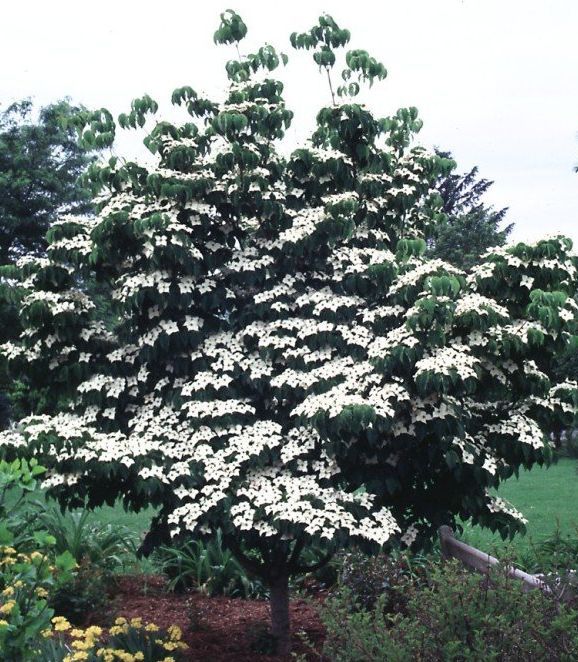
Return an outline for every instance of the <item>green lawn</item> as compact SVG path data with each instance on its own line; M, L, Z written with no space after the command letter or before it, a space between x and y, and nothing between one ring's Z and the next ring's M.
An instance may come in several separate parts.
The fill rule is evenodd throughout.
M536 467L530 471L521 471L519 479L513 477L502 485L497 493L524 514L528 522L526 536L517 536L511 544L515 550L522 551L528 550L533 542L539 542L554 532L559 527L561 533L578 535L578 459L562 458L556 464L546 468ZM498 535L485 530L467 525L461 538L466 542L484 551L499 551L502 555L508 546Z

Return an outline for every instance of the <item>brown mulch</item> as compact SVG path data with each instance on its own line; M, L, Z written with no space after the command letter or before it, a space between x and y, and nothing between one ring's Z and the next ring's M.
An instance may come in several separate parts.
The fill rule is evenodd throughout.
M190 647L185 656L185 660L199 662L279 662L279 657L255 652L254 647L259 635L267 631L269 624L269 606L267 601L246 600L223 597L209 597L197 592L178 594L166 591L164 577L154 575L128 575L120 577L114 593L113 606L106 620L110 623L119 615L127 618L140 617L146 622L153 622L164 629L176 623L182 630L184 640ZM319 650L323 637L323 629L315 606L324 596L317 595L310 599L295 598L290 605L294 653L307 654L308 650L298 633L305 633L306 638Z

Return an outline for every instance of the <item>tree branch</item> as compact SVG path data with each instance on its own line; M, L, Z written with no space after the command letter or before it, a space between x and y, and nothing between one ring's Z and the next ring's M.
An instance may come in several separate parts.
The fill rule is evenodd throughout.
M267 565L250 558L244 553L239 543L233 538L229 536L225 536L224 541L241 565L249 572L263 579L267 579L270 573Z

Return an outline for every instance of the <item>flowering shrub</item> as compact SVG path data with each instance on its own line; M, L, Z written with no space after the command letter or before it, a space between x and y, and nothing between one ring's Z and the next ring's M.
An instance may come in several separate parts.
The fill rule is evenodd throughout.
M34 462L17 461L10 463L0 461L0 658L14 661L31 659L34 644L41 630L47 627L54 612L49 605L49 600L58 587L70 581L75 562L69 551L57 555L53 552L54 538L44 531L27 532L21 530L16 498L13 492L20 490L25 494L36 487L36 477L41 475L45 470Z
M524 466L547 462L550 455L546 434L554 419L569 421L576 415L577 383L555 379L552 358L575 344L577 262L570 239L560 236L488 251L485 262L467 272L423 255L431 228L442 217L434 182L454 165L413 142L421 123L415 108L401 108L393 117L378 117L356 99L362 85L386 78L385 67L362 49L346 51L341 86L331 89L332 104L320 109L315 130L305 145L284 157L277 144L293 117L271 72L288 59L268 45L227 62L228 88L223 100L207 99L187 85L174 91L171 101L189 114L182 123L156 122L143 141L156 157L152 166L110 159L88 171L99 212L95 218L63 217L49 229L47 258L21 260L18 266L25 292L20 313L25 330L19 343L5 343L2 351L17 369L75 401L68 412L25 419L19 430L1 433L0 444L6 454L39 454L50 470L42 485L65 504L94 506L120 498L137 511L149 503L161 507L147 544L171 536L208 536L218 528L239 560L270 586L274 630L286 652L288 641L288 576L305 570L299 556L305 547L333 551L352 542L375 551L395 537L414 547L427 543L438 526L462 517L511 535L524 528L523 516L489 491ZM325 15L311 30L291 36L295 49L312 49L315 62L330 77L350 34ZM89 146L112 144L117 126L108 110L82 113L75 121L82 141ZM97 318L94 301L80 286L84 273L109 287L117 323L111 330ZM122 128L143 127L159 105L146 95L117 119ZM238 44L248 32L238 14L226 11L214 39L220 44Z
M43 632L43 640L36 651L44 662L177 662L188 647L182 640L182 633L179 627L174 625L164 631L153 623L145 623L139 618L133 618L129 621L124 618L117 618L114 625L107 632L98 626L92 626L86 629L73 628L64 617L53 617L51 627Z

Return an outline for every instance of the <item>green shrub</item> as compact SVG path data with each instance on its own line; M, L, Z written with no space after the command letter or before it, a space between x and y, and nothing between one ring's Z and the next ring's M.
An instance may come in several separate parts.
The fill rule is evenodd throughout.
M322 617L328 632L322 658L337 662L404 662L408 660L434 661L441 660L495 661L546 660L578 660L578 614L540 591L524 592L519 581L508 578L503 569L498 569L488 578L468 572L456 563L447 563L432 569L424 586L408 579L405 588L407 599L403 613L389 614L386 596L380 596L373 609L350 609L355 599L350 588L343 588L323 606Z
M114 572L126 566L128 559L135 559L135 546L129 530L125 527L94 522L91 514L88 510L62 513L55 508L49 508L39 514L38 520L55 539L55 551L68 550L76 560L78 565L77 571L67 582L61 583L50 599L50 605L58 615L64 616L76 625L83 625L90 614L104 611L109 597L109 591L114 580Z
M558 526L551 535L537 542L532 541L528 552L521 554L518 559L520 564L527 572L552 574L572 570L578 570L578 527L573 533L563 533Z

